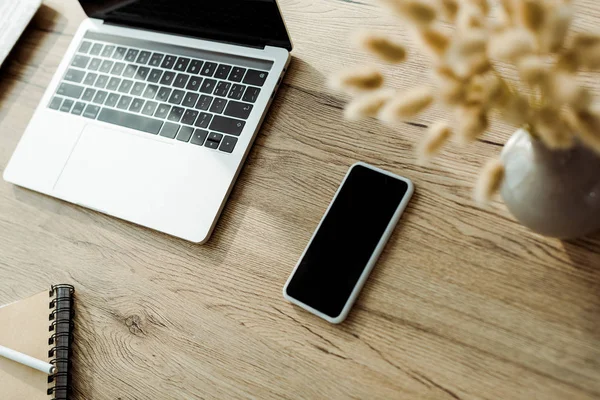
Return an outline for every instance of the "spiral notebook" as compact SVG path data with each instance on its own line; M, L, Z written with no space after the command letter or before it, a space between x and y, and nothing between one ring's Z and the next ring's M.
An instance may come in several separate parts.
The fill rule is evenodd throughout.
M74 312L73 303L74 288L69 285L55 285L49 290L20 301L0 307L0 345L4 346L38 359L47 361L55 365L57 372L50 376L31 368L7 359L0 357L0 398L14 400L64 400L70 398L71 378L71 362Z

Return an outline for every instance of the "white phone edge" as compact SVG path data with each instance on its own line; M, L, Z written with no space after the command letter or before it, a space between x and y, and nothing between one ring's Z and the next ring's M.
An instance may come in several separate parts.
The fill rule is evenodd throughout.
M283 288L283 295L286 300L333 324L339 324L345 320L383 250L414 192L414 185L411 180L373 166L363 162L357 162L350 167L307 245ZM352 171L357 166L362 166L405 182L408 186L407 192L397 208L369 260L366 267L361 275L342 310L339 316L335 317L331 317L288 295L287 288L301 261L304 257L313 240L330 210L346 180Z

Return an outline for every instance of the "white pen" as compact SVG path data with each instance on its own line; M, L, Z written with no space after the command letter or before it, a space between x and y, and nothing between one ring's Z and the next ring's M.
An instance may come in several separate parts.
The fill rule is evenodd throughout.
M5 347L0 345L0 356L1 356L43 372L50 375L56 373L56 367L51 364L37 359L27 355Z

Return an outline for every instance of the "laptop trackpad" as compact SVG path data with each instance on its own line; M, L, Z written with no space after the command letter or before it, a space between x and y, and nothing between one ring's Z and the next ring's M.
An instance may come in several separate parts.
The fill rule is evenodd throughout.
M140 222L147 216L167 205L168 200L163 197L168 191L179 163L173 155L173 145L153 136L145 137L115 129L109 129L91 125L87 125L83 130L78 141L67 162L55 186L55 194L63 199L116 216Z

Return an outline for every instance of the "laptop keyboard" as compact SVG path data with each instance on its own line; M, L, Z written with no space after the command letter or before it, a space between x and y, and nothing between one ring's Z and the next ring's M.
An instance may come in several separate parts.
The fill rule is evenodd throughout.
M266 71L162 52L153 52L141 47L127 47L107 42L84 39L72 61L48 107L53 110L124 127L229 153L233 150L258 97L268 75Z

